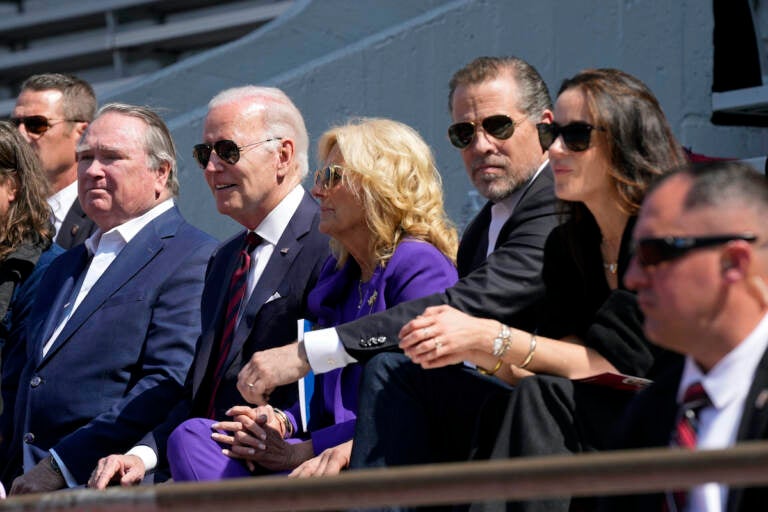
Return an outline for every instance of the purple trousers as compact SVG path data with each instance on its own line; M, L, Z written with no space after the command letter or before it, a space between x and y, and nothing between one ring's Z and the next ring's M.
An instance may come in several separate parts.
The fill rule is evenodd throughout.
M168 440L167 454L173 481L207 481L252 476L250 472L242 461L228 457L221 452L226 446L218 443L211 438L213 431L211 426L215 421L203 418L192 418L184 422L173 431Z

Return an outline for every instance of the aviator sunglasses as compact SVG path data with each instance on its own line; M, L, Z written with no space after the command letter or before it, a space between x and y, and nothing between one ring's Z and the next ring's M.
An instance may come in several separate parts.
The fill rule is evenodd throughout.
M604 131L604 128L596 127L584 122L573 122L563 126L554 122L552 123L537 123L537 129L540 143L542 150L547 151L557 138L562 135L563 141L566 147L570 150L576 152L581 152L587 150L590 144L591 132L594 130Z
M484 118L480 123L484 131L489 135L497 139L504 140L508 139L513 135L517 122L513 121L508 115L498 114ZM477 125L473 122L466 121L453 124L448 128L448 134L451 144L460 149L464 149L471 144L476 135Z
M198 144L193 147L193 156L201 168L205 169L209 163L212 151L216 153L220 159L229 164L234 164L238 162L243 149L276 140L282 140L282 137L274 137L241 146L239 146L234 141L226 139L217 141L211 145L206 143Z
M314 177L314 184L324 190L328 190L333 188L341 182L343 171L343 166L332 164L316 171Z
M673 236L658 238L642 238L637 240L633 250L641 267L654 266L666 261L674 260L683 256L693 250L721 245L732 241L743 240L751 243L757 240L757 236L747 233L742 234L731 234L696 237L677 237Z
M79 119L49 119L42 115L32 115L34 116L12 117L8 120L17 128L23 124L27 132L36 135L41 135L45 133L56 124L63 122L87 122Z

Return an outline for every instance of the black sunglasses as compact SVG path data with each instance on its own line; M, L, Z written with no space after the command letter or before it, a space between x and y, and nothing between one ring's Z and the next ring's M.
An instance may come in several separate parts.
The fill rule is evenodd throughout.
M751 243L757 240L757 235L746 233L744 234L736 234L716 235L697 237L677 237L673 236L660 238L643 238L636 241L633 250L641 267L652 266L681 257L693 250L721 245L736 240L743 240Z
M557 138L562 135L565 146L570 150L576 152L581 152L587 150L590 144L591 132L594 130L604 131L604 128L596 127L584 122L573 122L563 126L553 122L554 123L537 123L537 129L540 143L542 150L547 151Z
M328 190L333 188L341 182L343 171L343 166L332 164L316 171L314 177L314 184L321 187L322 190Z
M56 124L63 122L87 122L79 119L50 119L42 115L32 115L34 116L12 117L8 120L17 128L23 124L27 132L32 134L39 135L43 134Z
M484 131L488 134L497 139L504 140L509 139L513 134L517 123L511 119L508 115L499 114L484 118L480 123ZM448 134L451 144L460 149L463 149L470 145L476 135L477 125L473 122L466 121L453 124L448 128Z
M234 141L226 139L217 141L211 145L206 143L198 144L193 147L193 156L201 168L205 169L209 163L212 151L216 153L220 159L229 164L234 164L238 162L240 158L241 151L246 148L259 145L268 142L276 140L282 140L282 137L273 137L261 141L239 146Z

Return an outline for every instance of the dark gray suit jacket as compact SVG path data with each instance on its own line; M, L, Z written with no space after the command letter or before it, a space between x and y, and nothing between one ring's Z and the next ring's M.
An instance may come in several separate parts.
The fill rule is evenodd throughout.
M55 241L58 245L65 249L69 249L82 243L94 233L97 228L96 224L84 213L78 199L76 199L68 211L57 234Z
M679 385L683 367L681 362L670 370L642 393L633 401L624 418L616 446L629 449L668 446L671 433L675 427L677 410L676 395ZM768 350L762 356L745 402L743 414L737 436L737 441L758 440L768 439L768 404L764 398L768 390ZM742 512L764 510L768 501L768 487L752 487L747 489L731 488L727 500L726 512ZM644 495L624 496L603 499L600 510L645 511L661 509L664 494L648 494Z
M493 253L486 258L491 203L487 204L467 228L459 246L457 262L460 279L455 285L444 292L401 304L386 311L335 327L348 353L359 360L364 361L381 352L397 349L398 333L405 323L422 313L426 307L443 304L447 304L471 315L494 319L531 331L536 325L536 307L544 293L541 271L545 241L550 232L558 223L552 171L548 165L526 189L509 220L502 227Z

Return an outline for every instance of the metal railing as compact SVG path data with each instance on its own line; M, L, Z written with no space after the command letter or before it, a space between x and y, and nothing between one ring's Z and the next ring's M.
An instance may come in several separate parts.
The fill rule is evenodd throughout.
M736 486L768 484L768 442L760 441L740 444L729 449L691 452L669 449L655 449L444 464L351 471L332 477L293 480L281 476L239 479L213 483L182 483L130 488L112 488L106 491L74 490L12 498L0 503L0 511L88 510L93 511L209 511L218 508L232 512L239 511L336 510L353 508L456 503L491 500L519 500L567 495L582 496L650 492L678 488L714 481Z

